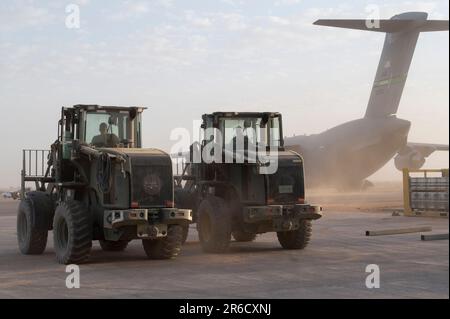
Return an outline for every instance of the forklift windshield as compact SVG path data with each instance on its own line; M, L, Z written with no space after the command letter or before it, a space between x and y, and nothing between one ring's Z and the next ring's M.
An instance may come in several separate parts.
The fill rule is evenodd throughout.
M106 111L86 112L84 127L84 132L85 142L97 147L140 147L137 142L138 138L138 129L139 125L135 125L135 121L139 118L138 116L131 121L129 112L125 111Z
M247 143L255 146L262 145L278 147L281 146L280 136L281 138L280 130L281 130L279 118L275 117L270 118L266 124L261 117L223 117L219 119L219 128L223 135L224 146L231 143L236 144L236 140L247 148Z

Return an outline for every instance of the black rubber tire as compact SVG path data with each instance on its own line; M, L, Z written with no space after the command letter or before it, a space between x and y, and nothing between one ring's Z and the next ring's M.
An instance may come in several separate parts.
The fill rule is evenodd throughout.
M204 200L202 201L199 207L198 212L197 228L200 241L203 251L209 253L223 253L228 249L231 239L231 215L228 206L224 200L218 197L213 196L209 196Z
M40 217L36 220L36 224L43 229L52 230L53 219L55 210L54 206L54 202L52 199L51 195L41 191L33 191L27 193L27 198L30 198L32 200L35 212L37 217Z
M181 250L182 243L183 229L181 225L168 225L167 235L165 237L158 239L148 239L142 240L143 247L146 254L149 259L172 259L178 256Z
M233 238L238 242L251 242L255 240L257 235L254 233L250 233L242 231L233 231L232 234Z
M104 240L99 240L100 245L103 251L116 251L114 252L124 251L128 245L129 241L125 240L114 241Z
M53 224L53 234L54 248L57 261L62 264L78 264L87 260L90 254L92 243L92 224L87 211L82 203L72 200L65 202L61 202L56 209Z
M292 231L281 232L277 232L278 240L281 246L285 249L304 249L308 244L310 240L312 233L312 224L310 220L302 220L299 225L299 229Z
M19 249L22 254L33 255L42 254L46 247L48 235L48 225L47 215L42 214L43 210L40 206L40 201L38 197L33 198L27 198L21 201L19 205L17 217L17 236Z
M187 240L189 232L189 225L183 225L182 228L183 228L182 239L182 244L184 244Z

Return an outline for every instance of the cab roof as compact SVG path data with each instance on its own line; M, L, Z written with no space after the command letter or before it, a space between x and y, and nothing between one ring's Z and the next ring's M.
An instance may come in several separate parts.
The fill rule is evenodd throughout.
M137 110L137 111L141 112L146 109L147 109L147 107L135 106L107 106L92 104L78 104L73 106L74 109L92 111L102 110L123 111Z
M208 114L204 114L204 116L209 117L259 117L265 116L274 117L282 115L278 112L234 112L230 111L232 112L215 112Z

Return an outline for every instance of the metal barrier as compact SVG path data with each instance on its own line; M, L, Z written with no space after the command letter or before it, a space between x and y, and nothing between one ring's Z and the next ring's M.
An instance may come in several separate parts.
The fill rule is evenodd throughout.
M403 169L403 187L404 209L404 216L419 216L442 217L448 217L449 207L449 169L431 169L413 170ZM431 175L441 175L439 176L429 176Z
M50 152L49 150L33 150L27 149L23 151L22 165L21 178L21 198L24 198L25 192L25 186L26 182L36 182L36 189L40 188L38 183L47 178L48 174L48 159Z

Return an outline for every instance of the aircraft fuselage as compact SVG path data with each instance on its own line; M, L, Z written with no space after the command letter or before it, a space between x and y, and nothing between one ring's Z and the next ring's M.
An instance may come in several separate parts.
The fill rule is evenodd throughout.
M386 164L406 143L411 122L393 117L385 118L363 118L342 124L319 134L307 136L296 136L284 139L286 147L297 151L304 157L306 182L310 187L318 186L344 188L353 188L361 186L364 180Z

